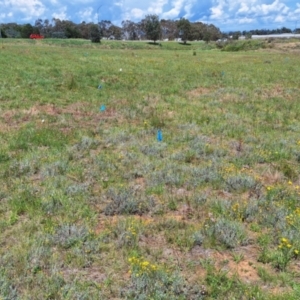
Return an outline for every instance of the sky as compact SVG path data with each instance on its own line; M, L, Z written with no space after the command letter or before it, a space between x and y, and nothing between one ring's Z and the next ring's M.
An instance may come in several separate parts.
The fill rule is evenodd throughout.
M49 19L58 18L61 20L70 20L77 24L83 21L97 23L98 20L109 20L114 24L120 26L123 20L130 20L136 22L142 19L148 14L156 14L162 19L168 19L175 20L183 17L188 19L193 22L199 21L219 27L221 31L238 30L263 29L269 29L280 28L284 26L291 29L300 28L300 0L272 0L268 1L254 0L147 0L35 0L0 0L0 24L14 22L20 24L29 23L33 25L37 19Z

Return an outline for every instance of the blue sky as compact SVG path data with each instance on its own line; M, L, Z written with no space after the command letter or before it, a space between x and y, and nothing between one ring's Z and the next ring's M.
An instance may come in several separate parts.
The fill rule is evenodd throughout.
M103 0L99 1L91 0L0 0L0 23L4 23L15 22L19 24L30 23L33 25L38 18L52 20L52 18L58 18L62 20L70 20L76 23L87 22L97 22L99 12L99 19L111 20L115 25L120 25L122 20L140 21L146 14L158 14L160 18L171 19L177 19L181 17L185 17L191 21L201 21L206 23L213 24L221 29L221 31L236 30L261 29L268 29L279 28L283 26L293 29L300 26L300 0L272 0L268 1L254 0L209 0L205 1L197 0Z

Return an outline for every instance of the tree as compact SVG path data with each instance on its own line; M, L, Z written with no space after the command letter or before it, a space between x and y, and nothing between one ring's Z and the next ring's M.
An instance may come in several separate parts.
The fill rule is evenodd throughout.
M190 36L191 40L203 40L204 37L206 32L207 32L207 29L205 24L201 22L194 22L196 23L191 23L191 25Z
M120 40L122 37L122 31L120 27L113 25L109 28L109 30L110 34L109 37L113 37L116 40Z
M0 38L7 38L7 36L5 32L1 27L0 29Z
M107 39L109 38L111 34L110 33L110 28L113 24L112 25L111 21L107 20L101 20L98 24L101 29L101 30L103 37L107 38Z
M84 22L82 22L78 25L78 29L80 33L80 36L85 39L89 39L90 37L90 27L91 25L86 23L86 22L82 21Z
M190 21L184 18L181 18L177 23L177 27L179 31L179 35L184 43L185 45L187 41L188 40L190 39L191 25Z
M161 36L161 28L159 19L158 15L153 15L155 14L151 15L147 15L142 21L141 20L143 29L145 32L147 39L153 40L154 44Z
M176 38L178 32L177 27L175 21L171 20L167 20L163 19L160 21L161 27L161 29L162 39L166 39L173 40Z
M77 25L70 21L63 21L64 23L64 32L66 37L69 38L81 38L80 32Z
M33 32L33 26L31 24L27 23L28 24L23 25L21 29L21 37L24 38L29 38L30 34L34 33Z
M140 38L141 32L140 24L132 22L133 21L127 20L126 21L122 21L122 33L125 39L132 40L136 40Z
M206 29L209 36L209 40L211 40L215 41L221 38L222 36L222 34L219 28L218 28L212 24L208 25L206 25Z
M94 24L90 27L90 34L92 43L100 43L102 35L101 36L101 32L98 26Z

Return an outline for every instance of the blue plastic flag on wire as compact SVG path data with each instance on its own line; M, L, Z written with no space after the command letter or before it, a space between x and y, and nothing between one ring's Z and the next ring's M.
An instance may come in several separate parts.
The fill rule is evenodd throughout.
M98 85L98 89L102 89L102 85Z
M225 74L225 72L223 70L221 73L222 78Z
M162 135L162 131L160 130L158 130L157 133L157 141L161 142L163 139Z
M101 105L100 110L102 112L106 110L106 106L105 105Z

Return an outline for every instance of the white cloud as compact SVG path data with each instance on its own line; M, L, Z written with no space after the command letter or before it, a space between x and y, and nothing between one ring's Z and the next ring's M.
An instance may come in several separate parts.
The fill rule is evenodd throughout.
M94 11L92 7L87 7L89 8L86 8L78 12L77 15L79 16L80 20L81 23L83 21L88 22L92 22L94 18L93 17L93 11Z
M192 17L195 13L193 10L194 5L196 1L194 0L189 0L191 1L187 1L187 2L184 6L184 10L186 13L184 17L188 19Z
M247 3L241 3L241 5L237 12L237 14L246 14L248 13L250 9Z
M244 18L238 19L238 23L241 24L249 24L255 22L255 19L246 17Z
M135 8L130 11L130 15L129 19L139 19L143 18L144 14L144 11L140 9L136 8Z
M147 10L148 13L152 14L156 14L158 15L162 13L163 11L163 6L168 3L168 0L158 0L155 2L151 2L149 8Z
M52 13L52 17L58 19L63 20L67 20L69 19L67 13L66 14L67 8L67 6L63 6L65 7L61 7L59 12L56 12Z
M226 1L222 0L218 1L213 1L216 2L217 2L215 6L211 7L210 12L211 10L211 14L210 18L213 20L216 19L220 19L225 17L226 13L225 12L225 8L227 5Z
M282 23L286 21L286 18L284 16L280 15L276 16L274 20L275 22L279 22Z
M22 15L22 19L27 20L38 17L44 13L46 9L45 5L40 1L38 0L5 0L3 3L2 8L2 10L4 6L4 9L9 11L7 14L8 17L12 16L13 11L14 12L20 12L24 15Z
M298 3L296 3L297 8L294 12L296 13L294 14L300 14L300 4Z
M171 2L172 6L172 7L169 11L163 12L161 17L165 19L173 19L179 17L180 12L184 4L184 0L176 0Z

